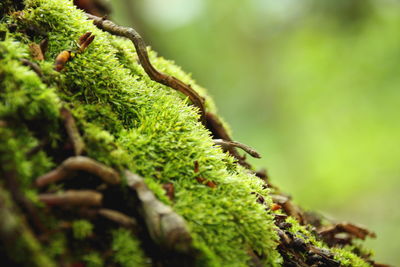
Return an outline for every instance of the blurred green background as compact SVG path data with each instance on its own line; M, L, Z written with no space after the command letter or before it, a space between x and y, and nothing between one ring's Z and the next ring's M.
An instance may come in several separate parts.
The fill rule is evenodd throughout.
M133 26L161 56L175 60L214 96L220 113L231 125L235 139L254 147L263 154L263 159L252 161L258 167L266 167L273 182L292 195L296 202L306 208L320 211L330 217L340 220L347 220L365 225L377 233L379 238L367 242L376 252L376 260L398 265L400 261L400 125L400 1L346 0L234 0L226 1L204 0L112 0L114 19L121 24Z

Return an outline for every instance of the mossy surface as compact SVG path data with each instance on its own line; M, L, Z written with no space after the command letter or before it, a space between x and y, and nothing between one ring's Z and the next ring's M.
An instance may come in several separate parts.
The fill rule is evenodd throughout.
M330 248L325 244L319 240L318 236L317 236L304 226L299 224L297 220L292 217L288 217L285 221L291 224L290 231L296 238L300 238L302 240L307 244L310 244L318 248L327 250ZM351 267L351 266L370 267L371 265L366 262L361 258L355 254L351 252L351 248L349 247L340 248L339 246L335 248L331 248L331 252L334 254L334 259L340 262L342 266Z
M235 162L233 158L214 145L209 131L199 121L198 110L191 105L186 97L170 88L152 81L137 62L135 49L130 41L115 37L96 28L86 17L84 13L73 6L72 1L62 0L26 0L24 10L6 15L1 18L0 30L6 32L5 40L0 40L0 120L6 123L7 127L0 127L0 159L5 169L16 170L22 190L41 210L45 208L37 202L37 191L31 187L35 178L49 171L63 159L60 153L65 136L59 113L61 106L68 107L73 114L86 145L86 155L118 170L128 169L144 177L147 184L160 200L173 207L175 211L186 219L193 238L193 243L199 254L196 260L198 266L248 266L251 259L248 252L255 251L265 266L280 266L282 260L276 248L278 240L272 215L268 208L272 201L261 180ZM79 220L72 224L72 236L81 241L95 234L104 233L110 241L109 247L115 254L107 261L124 266L143 266L149 262L138 238L128 230L114 229L108 234L94 228L90 222ZM207 110L215 112L214 104L203 89L178 67L149 50L151 61L157 69L174 76L189 84L205 98ZM83 253L71 253L71 257L84 262L89 266L104 266L103 258L95 250ZM37 61L29 54L29 43L38 43L45 37L49 42L44 61ZM64 234L53 237L55 241L50 257L55 259L65 252L61 246L70 246L72 241ZM63 50L73 51L73 56L59 73L53 70L54 58ZM77 39L88 30L96 36L94 42L82 53L78 53ZM21 63L20 59L27 59L38 63L43 73L43 78ZM172 183L176 192L172 201L167 197L162 187L163 183ZM42 140L47 140L47 145L37 153L29 156L29 151L39 145ZM353 262L357 261L350 252L340 252L338 257ZM216 184L215 189L195 180L199 176ZM56 227L57 221L53 218L48 222L48 227ZM10 24L17 25L17 30L11 32L7 29ZM195 172L194 163L198 163L199 171ZM259 197L264 198L264 204L257 202ZM32 37L27 33L33 31Z

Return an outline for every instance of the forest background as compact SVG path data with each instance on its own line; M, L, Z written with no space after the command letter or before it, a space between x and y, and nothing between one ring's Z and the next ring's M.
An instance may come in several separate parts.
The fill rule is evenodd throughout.
M273 182L292 195L296 203L308 209L317 210L329 217L363 224L377 233L378 239L367 241L367 245L375 250L377 261L400 264L400 193L400 0L341 0L329 1L307 0L235 0L225 1L203 0L111 0L113 19L121 24L134 27L161 56L173 60L192 76L214 96L220 113L232 127L235 139L255 147L264 157L260 160L251 160L256 167L266 167Z

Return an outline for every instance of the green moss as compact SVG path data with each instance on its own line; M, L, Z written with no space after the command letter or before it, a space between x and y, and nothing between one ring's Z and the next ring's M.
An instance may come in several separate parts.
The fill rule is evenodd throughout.
M13 245L11 246L4 246L5 252L7 253L8 257L16 263L22 264L20 266L46 266L50 267L55 265L47 255L43 253L42 247L33 234L26 225L24 221L17 211L8 192L3 189L3 185L1 183L0 190L0 218L1 216L0 229L1 241L4 245L6 242Z
M52 59L62 50L75 48L74 42L82 34L90 30L97 37L85 53L76 55L61 73L63 84L63 91L57 92L59 97L70 104L81 128L88 147L87 155L117 168L127 168L144 176L149 186L162 201L169 202L160 184L173 181L176 193L174 209L188 221L196 244L203 248L202 244L208 244L210 258L221 264L239 266L246 266L249 258L245 250L251 248L262 254L266 255L271 264L279 259L278 253L274 250L277 240L271 215L264 211L264 207L256 202L252 192L257 192L269 201L268 191L262 189L261 181L240 167L232 168L232 159L218 148L213 146L209 133L198 121L199 115L184 96L170 88L151 81L134 59L120 63L120 58L134 58L132 44L114 37L95 28L85 17L83 13L73 8L69 1L28 1L28 10L23 19L24 23L34 23L37 27L47 31L49 40L49 50L47 58ZM160 69L192 84L194 88L206 93L177 67L151 53L152 62ZM218 184L217 188L213 189L198 183L194 171L194 160L199 162L201 176ZM210 99L208 106L212 106Z
M77 239L81 240L86 238L91 235L92 235L93 231L93 224L86 220L75 220L72 224L72 229L74 238Z
M132 236L131 232L125 229L117 229L112 232L113 239L112 244L112 249L114 253L113 257L115 262L119 264L123 267L135 267L148 266L150 265L146 260L140 247L139 241L133 236Z
M335 259L341 262L342 266L349 267L357 266L362 267L371 267L371 265L366 262L362 259L350 251L346 250L348 249L333 248L331 250L334 254Z
M48 244L44 249L45 253L51 258L55 258L60 256L64 254L66 252L67 248L66 249L67 243L67 239L65 235L65 233L63 233L59 232L61 233L56 233L56 234L52 236L51 240Z
M291 224L291 226L289 230L294 236L303 240L307 243L309 243L317 247L322 248L327 248L327 247L324 243L317 239L317 237L309 230L304 226L299 223L296 219L290 216L285 221Z
M339 261L343 266L349 267L354 266L367 267L372 266L367 263L353 252L354 246L347 246L343 248L333 247L335 248L329 248L334 255L335 260ZM292 217L288 217L285 222L289 222L292 225L289 230L295 236L303 240L307 243L309 243L319 248L329 249L327 245L322 242L305 227L299 224L297 220Z
M83 257L83 261L84 261L87 267L100 267L104 266L103 261L99 254L94 252L88 254Z
M248 266L249 257L246 251L253 250L263 257L265 266L280 266L281 258L276 249L278 241L272 214L264 208L271 203L268 189L263 189L263 182L247 170L234 163L234 159L213 144L209 131L199 121L198 110L189 103L187 97L170 88L152 81L137 62L134 48L130 41L114 37L98 29L68 0L27 0L24 13L6 18L9 23L15 23L21 28L28 26L43 34L35 36L35 43L46 37L50 44L44 61L39 63L44 75L41 80L31 69L21 65L20 58L27 58L33 61L28 53L29 38L20 33L7 33L7 38L0 42L0 93L0 120L13 121L14 127L0 130L8 138L0 141L0 160L17 171L23 185L27 188L36 177L50 170L54 165L55 158L42 151L29 158L25 155L44 138L48 139L52 147L57 147L61 138L59 111L62 103L71 109L87 147L87 155L119 170L128 169L143 176L149 187L160 200L168 204L187 221L196 247L200 252L198 266ZM113 230L112 247L115 261L123 266L143 266L146 262L138 241L128 230ZM215 107L205 90L196 84L192 78L171 62L159 57L149 49L151 60L157 68L188 83L205 98L207 110L215 112ZM76 50L78 37L89 31L97 37L84 53L77 53L59 74L53 70L54 58L63 50ZM91 234L92 226L89 222L81 220L73 223L73 236L81 240ZM162 184L171 181L175 189L175 197L172 202L165 195ZM216 183L216 188L210 188L195 179L199 176ZM96 254L88 254L84 260L95 265L101 261ZM308 235L308 231L293 223L293 231ZM257 194L265 199L265 206L256 201ZM199 162L199 173L194 172L194 162ZM33 200L36 192L29 191ZM40 128L34 127L40 121ZM311 242L318 242L309 236Z

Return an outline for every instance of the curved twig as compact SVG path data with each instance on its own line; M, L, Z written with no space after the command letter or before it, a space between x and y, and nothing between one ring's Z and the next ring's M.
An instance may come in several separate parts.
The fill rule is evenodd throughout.
M73 147L75 155L78 156L82 154L82 153L85 149L85 145L77 127L74 119L72 114L71 113L67 108L63 107L62 107L60 111L60 114L64 122L64 125L71 143Z
M39 194L39 200L44 203L51 206L101 206L103 195L93 190L69 190L61 193L47 193Z
M140 35L132 28L120 26L116 24L109 20L89 14L87 14L87 17L92 20L97 27L114 35L121 36L130 39L134 45L139 58L141 64L146 73L149 75L150 79L174 89L181 92L187 96L195 106L199 108L202 123L205 124L205 113L204 100L196 91L191 88L191 86L184 83L178 79L158 71L154 67L151 63L148 56L146 44Z
M141 202L143 216L150 234L152 238L155 242L180 252L189 252L192 248L192 239L185 221L183 217L173 211L171 207L166 205L157 199L153 192L149 189L141 177L129 171L125 171L125 174L128 186L132 189L137 192L138 197Z
M62 162L60 166L53 170L37 178L36 182L36 186L42 187L51 183L63 180L64 179L73 174L74 171L85 171L93 174L101 178L105 182L111 184L118 184L120 181L120 176L117 171L109 167L90 158L82 156L78 156L74 157L71 157Z
M215 114L210 112L206 112L206 128L210 130L214 139L222 139L228 141L233 141L224 125L220 119ZM232 147L223 147L223 150L229 152L229 154L238 160L238 163L246 168L251 169L251 165L247 162L246 161L245 157L242 157L238 152L235 147L230 146Z
M21 63L25 66L27 66L31 68L40 78L43 77L43 74L38 64L37 64L26 59L20 59Z
M119 224L124 227L128 228L132 228L137 226L137 223L135 219L124 214L120 212L114 210L108 209L99 209L98 212L98 214L114 222Z
M213 139L213 141L215 145L219 145L222 147L236 147L240 148L244 151L246 152L253 157L257 158L261 158L261 155L254 149L246 145L235 141L231 141L220 139Z

